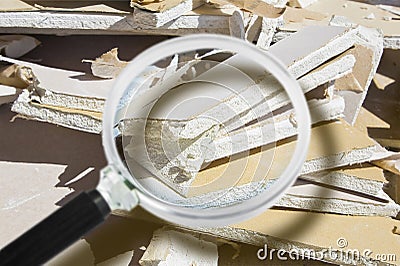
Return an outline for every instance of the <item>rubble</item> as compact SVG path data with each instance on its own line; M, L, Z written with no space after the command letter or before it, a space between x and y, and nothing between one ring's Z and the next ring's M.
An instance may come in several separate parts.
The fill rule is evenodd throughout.
M162 228L153 233L153 237L142 258L140 259L139 264L143 266L157 266L177 264L194 265L218 265L218 258L217 245L214 243L200 239L198 237L185 233L166 228Z
M16 0L0 2L0 30L4 35L0 36L0 104L3 110L9 108L20 117L54 124L100 137L104 104L115 80L129 63L118 58L118 46L102 54L82 58L91 72L53 67L31 60L29 52L40 44L40 38L21 34L52 34L60 36L72 34L134 35L141 34L177 36L198 33L212 33L228 35L253 43L261 50L279 59L299 84L306 97L311 116L311 139L306 160L297 181L269 210L244 222L219 228L187 228L175 225L155 230L151 241L138 243L136 248L129 244L100 258L94 239L86 237L51 261L50 265L58 265L66 257L78 257L83 264L120 265L139 263L143 265L247 265L260 263L256 256L260 251L282 250L285 254L298 253L303 255L288 264L296 265L312 251L322 255L306 263L320 266L322 262L337 265L400 265L399 233L400 189L398 54L400 47L400 9L394 1L385 1L380 4L373 1L327 0L210 0L130 0L111 3L35 3ZM144 90L135 104L141 108L116 125L115 132L122 138L120 150L128 165L131 161L142 166L136 175L139 182L162 200L192 208L212 208L235 204L266 190L280 178L296 145L297 125L296 114L282 85L268 73L259 69L243 55L213 50L192 56L173 55L166 64L148 67L132 85L142 84ZM56 209L54 202L63 198L71 191L66 188L55 188L57 179L67 169L66 165L44 163L1 161L0 166L2 229L12 226L13 230L0 230L0 245L4 245L51 210ZM116 210L113 217L127 222L135 215L165 225L162 221L134 209L131 213ZM187 103L186 107L176 107L182 100L200 95L214 99L197 105ZM203 69L195 64L214 56L223 58L218 64ZM230 243L237 249L232 259L219 252L225 243ZM63 186L78 183L95 168L90 167ZM149 104L160 99L168 105L150 109ZM192 78L196 81L207 80L218 84L202 84L186 82ZM361 251L358 257L348 258L348 252ZM232 90L218 90L219 84ZM167 155L161 148L173 151ZM387 254L387 260L377 254ZM132 43L135 49L142 44ZM119 112L128 111L126 106Z

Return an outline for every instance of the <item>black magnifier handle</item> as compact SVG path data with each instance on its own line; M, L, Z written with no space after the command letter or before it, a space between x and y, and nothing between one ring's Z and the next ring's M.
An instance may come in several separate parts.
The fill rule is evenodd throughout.
M43 264L72 244L85 234L104 221L111 211L105 200L97 190L93 190L89 192L83 192L46 218L16 239L7 246L0 250L0 265L39 265Z

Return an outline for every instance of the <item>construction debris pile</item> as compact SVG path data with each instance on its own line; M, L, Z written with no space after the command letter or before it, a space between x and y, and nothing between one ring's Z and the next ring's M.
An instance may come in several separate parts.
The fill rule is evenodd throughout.
M221 228L206 228L194 229L168 224L136 208L132 213L118 212L112 214L123 220L143 219L156 225L153 237L143 250L134 250L127 244L118 252L98 260L84 239L73 247L91 264L102 262L106 265L123 265L138 261L142 265L262 265L266 263L281 265L288 260L297 265L325 265L400 265L400 259L400 137L400 5L398 1L302 0L209 0L131 0L111 2L81 1L59 2L7 0L0 3L0 67L0 104L16 113L15 117L49 123L100 138L105 100L117 76L127 66L127 61L119 59L117 47L94 58L81 58L81 63L90 65L91 73L42 65L24 56L41 44L39 34L75 35L162 35L175 36L198 33L213 33L229 35L246 40L279 59L298 82L306 97L312 119L311 140L306 161L295 185L268 211L247 221ZM280 174L296 144L296 125L293 121L293 109L289 108L281 87L266 78L262 81L275 90L265 98L269 111L277 113L273 125L277 134L269 139L255 138L248 146L228 150L223 136L216 136L216 153L202 160L210 165L185 178L185 186L165 175L163 180L175 191L188 199L199 197L204 191L186 186L190 183L198 185L223 174L228 166L237 167L243 159L250 166L238 170L245 180L251 180L256 173L265 179L271 179ZM55 188L57 179L65 170L65 165L12 162L4 154L0 163L0 192L18 190L20 194L0 193L0 227L17 226L19 213L26 212L36 222L55 208L54 203L70 192L65 188ZM257 120L243 115L240 123L227 124L239 140L242 132L269 131L272 118ZM269 169L261 173L252 166L264 155L268 153L270 143L277 143L274 147L274 162ZM17 236L1 229L0 247ZM13 184L13 179L20 179L21 184L33 182L34 186L24 190ZM244 151L250 151L247 156L234 161L222 160ZM233 55L226 62L241 69L240 60ZM126 121L120 127L135 135L134 127ZM54 264L75 253L69 251L54 259ZM175 75L181 71L173 61L166 68L172 69ZM127 153L138 154L136 149L128 144L125 148ZM219 71L216 67L202 74L211 76ZM17 232L29 228L28 223L13 230ZM221 113L218 104L212 112ZM36 174L23 177L23 171ZM29 204L20 203L29 198Z

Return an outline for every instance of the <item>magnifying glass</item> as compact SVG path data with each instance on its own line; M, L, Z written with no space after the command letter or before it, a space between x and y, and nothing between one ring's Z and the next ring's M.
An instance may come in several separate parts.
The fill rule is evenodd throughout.
M108 166L102 170L100 180L96 189L82 193L0 251L0 262L5 265L34 265L44 263L70 245L99 224L114 210L130 211L139 204L149 212L170 222L188 227L213 227L224 226L248 219L261 213L274 204L294 182L305 160L310 136L310 117L304 94L296 81L275 57L242 40L222 35L198 34L167 40L148 49L133 59L116 80L104 109L102 138ZM296 144L294 149L283 148L288 138L295 139Z

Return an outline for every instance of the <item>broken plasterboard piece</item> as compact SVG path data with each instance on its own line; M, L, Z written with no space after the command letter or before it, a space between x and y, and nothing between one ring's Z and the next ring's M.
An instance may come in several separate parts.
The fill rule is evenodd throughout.
M140 259L139 264L143 266L156 266L179 265L218 265L218 254L217 245L211 242L200 239L191 234L162 228L157 230L153 233L153 237L142 258Z
M47 34L108 34L112 35L117 34L134 34L167 35L176 36L197 33L215 33L229 35L229 18L236 9L231 7L218 9L206 4L175 19L159 27L155 27L139 25L134 20L134 16L130 13L126 14L95 13L76 12L71 13L44 11L16 12L0 12L0 28L4 33Z
M354 45L355 39L356 29L347 29L343 27L323 26L312 26L303 28L296 33L270 47L269 52L276 56L287 66L292 75L296 78L298 78L306 74L311 70L330 59L342 53ZM313 42L309 41L313 38Z
M35 89L40 89L39 95L35 98L39 103L54 106L58 106L88 111L101 112L104 106L104 102L113 83L113 80L102 80L96 79L82 80L83 77L86 77L86 73L60 69L43 66L37 64L21 61L4 57L0 57L0 60L10 63L30 68L33 74L38 81Z
M321 184L326 185L330 187L335 187L362 193L378 197L381 192L384 185L387 182L384 176L383 171L381 168L371 165L363 165L360 167L352 167L341 169L324 171L303 175L300 178L305 180L314 182L317 184Z
M264 50L268 50L272 42L276 29L280 23L283 23L283 19L282 17L274 18L264 18L266 17L262 18L262 22L261 31L258 39L257 40L257 47Z
M256 40L258 39L261 30L262 24L262 17L252 14L250 14L249 18L248 23L244 23L247 25L245 31L245 40L252 43Z
M1 216L0 237L0 247L3 247L12 240L18 237L22 232L26 231L53 211L57 209L56 203L70 193L69 189L55 186L59 183L59 176L64 173L67 166L63 165L32 163L3 162L0 162L0 212Z
M384 201L379 199L371 199L363 195L357 195L357 193L352 193L324 187L315 184L305 183L292 186L278 202L273 206L283 208L308 210L320 212L341 214L346 215L379 216L383 216L396 217L400 210L400 206L394 202L382 191Z
M8 0L0 2L0 12L11 12L16 11L16 12L39 11L43 10L52 11L58 11L82 13L86 12L103 13L129 13L129 11L126 11L126 3L121 3L115 2L109 5L103 2L100 5L98 1L89 2L91 1L84 2L83 4L75 5L67 2L61 1L46 2L40 1L42 5L40 5L36 2L27 2L19 0Z
M186 195L194 178L204 163L213 161L268 144L296 135L297 131L296 125L291 122L294 118L293 111L290 110L284 113L256 124L220 137L215 139L211 147L203 152L198 152L197 156L184 157L183 155L192 153L197 148L197 144L211 143L210 136L206 135L202 136L193 142L185 144L183 139L178 140L183 144L179 147L185 151L178 150L175 154L176 144L177 140L172 139L170 144L169 137L166 137L160 140L160 136L151 139L147 137L145 147L137 145L139 134L130 133L134 136L124 148L124 152L141 165L153 173L165 183L180 194ZM309 102L310 110L313 124L323 121L327 121L340 118L344 109L344 103L341 98L336 97L332 100L313 100ZM162 132L154 126L161 126L163 125L156 121L152 128L147 120L146 132ZM144 158L137 154L145 154ZM188 145L191 147L187 148L183 145ZM165 136L170 136L167 131ZM144 131L139 128L138 131Z
M335 87L338 91L337 94L345 98L346 103L345 116L345 120L351 124L354 124L368 91L368 89L375 74L381 58L383 50L383 41L381 32L375 29L371 29L359 26L357 29L355 47L347 52L355 56L356 62L351 74L340 78L335 81ZM361 89L361 93L353 90L351 87L347 87L352 83L350 79L354 79Z
M159 136L151 137L152 141L146 135L147 146L153 141L154 144L159 143L153 147L165 147L166 143L170 142L165 139L171 139L171 144L166 146L176 146L181 140L185 142L184 149L191 144L187 140L199 136L213 127L220 126L214 122L224 123L232 118L226 115L222 118L221 115L226 105L236 108L235 112L230 112L229 115L235 116L249 108L249 104L256 105L262 98L254 96L259 94L259 87L249 86L249 88L240 92L239 97L235 95L225 101L221 105L215 105L201 115L207 118L214 117L217 119L211 120L202 120L200 116L190 120L184 120L180 123L174 121L146 119L144 122L150 123L149 125L141 124L139 120L124 121L124 128L120 130L125 136L130 135L143 135L145 126L151 126L152 130L146 130L146 132L154 133L158 123L158 129L166 130L166 124L176 129L170 131L175 133L175 137L171 138L172 135L168 133L164 139L164 145L161 144ZM163 150L159 149L150 149L157 152L149 157L158 158L160 163L156 163L159 167L154 168L154 159L148 157L147 149L145 144L141 145L137 144L138 138L132 138L130 143L124 143L125 150L133 159L135 154L144 154L145 158L139 162L155 171L156 175L162 173L168 173L167 177L162 174L161 178L179 192L185 194L180 188L185 187L187 188L194 175L197 173L204 161L211 161L219 158L226 157L244 150L248 150L249 147L235 149L231 150L229 141L219 143L222 148L211 151L206 150L196 152L197 156L192 156L186 158L186 154L192 154L197 149L194 145L191 151L185 151L179 155L179 158L175 158L179 153L174 153L172 162L166 157ZM327 66L322 66L300 80L301 85L305 88L305 92L323 83L348 73L351 69L354 63L354 57L350 55L336 59ZM266 90L265 94L271 94L271 100L264 104L269 111L274 110L284 105L290 103L282 90L277 83L267 82L268 77L262 81L269 90L282 91L280 98ZM288 137L297 132L296 129L286 131L293 125L287 120L282 127L280 133L271 138L266 138L269 143ZM338 118L340 114L340 106L344 106L339 98L325 106L334 107L331 114L326 117L316 119L314 122L329 119ZM204 79L209 81L216 78L218 71L224 70L233 71L222 64L198 76L199 81ZM254 119L250 115L243 120L239 121L239 125L226 124L226 129L229 131L241 126ZM239 66L243 63L237 58L233 59L229 59L224 62L230 66ZM205 135L206 139L202 138L198 139L196 143L200 144L210 137L219 133L219 128L214 128L217 132ZM253 144L252 148L267 144L268 143L258 143L256 139ZM328 113L317 108L315 113L326 115ZM180 182L169 182L179 176ZM235 88L241 89L240 84L234 83ZM261 117L267 113L260 111L258 116ZM247 140L248 136L245 132L242 139ZM243 99L246 99L246 103L239 105ZM174 167L175 170L171 172L168 167ZM174 150L182 151L182 146ZM185 169L177 170L185 165ZM221 80L217 79L218 84L221 84ZM246 81L241 80L241 83L246 84ZM175 93L173 98L178 99ZM175 106L173 103L169 102L170 105ZM193 112L192 106L189 112ZM183 134L188 132L192 135ZM212 157L207 156L212 153ZM268 128L272 127L269 123ZM276 88L272 85L278 85ZM138 149L142 151L138 153ZM253 72L252 75L257 75ZM282 100L278 101L277 98Z
M184 188L186 197L192 197L204 195L217 191L222 194L232 190L232 186L248 186L250 191L259 185L259 181L266 183L277 178L281 175L287 164L288 154L292 154L296 145L296 141L288 141L290 142L277 143L276 147L267 146L255 149L249 152L230 159L223 159L215 161L199 172L193 179L190 186ZM361 163L388 157L392 154L381 147L375 142L343 121L335 121L326 124L318 125L311 130L311 140L307 157L302 169L301 174L307 174L329 169ZM236 191L236 195L230 195L235 199L242 199L248 197L248 191L245 187L242 194ZM263 164L259 163L263 160Z
M117 77L122 70L127 66L128 62L122 61L118 57L118 48L113 48L113 49L103 54L99 57L94 60L89 60L85 59L81 62L91 63L91 70L93 75L97 77L108 79L112 79Z
M246 0L223 0L225 1L232 4L240 9L246 10L258 16L264 17L267 18L276 18L280 16L281 16L285 9L285 7L280 7L271 3L268 3L268 1L254 0L256 1Z
M278 84L276 87L274 83L269 83L267 78L260 83L260 89L265 90L264 101L254 107L250 112L246 112L240 116L240 119L232 120L226 123L224 129L227 131L231 131L244 126L245 124L262 117L266 115L270 112L289 104L290 104L290 100L287 95L286 91ZM306 75L298 79L299 84L305 94L315 89L320 85L324 84L344 76L345 75L351 73L355 60L354 56L350 55L342 55L325 63L310 72Z
M396 153L396 154L387 158L384 158L380 160L373 161L372 164L376 165L376 166L380 167L385 170L389 171L397 175L400 175L400 154L398 153Z
M292 109L283 113L264 120L262 120L254 124L223 135L218 137L214 141L214 149L210 154L205 154L204 159L205 162L209 162L229 156L278 141L297 135L297 126L292 122L296 120L296 115ZM345 105L343 99L339 97L335 97L333 100L326 99L318 100L314 99L309 101L308 104L312 120L312 124L316 124L323 121L328 121L340 118L343 116L343 111Z
M16 88L9 86L4 85L0 85L0 105L13 102L18 96L18 92Z
M328 25L332 16L345 18L345 24L341 23L336 25L344 26L346 23L347 26L355 24L364 26L370 28L378 28L383 31L384 41L384 48L396 49L400 49L400 20L399 22L400 15L397 15L371 4L363 3L359 1L337 0L339 1L324 0L320 0L305 9L299 9L297 13L303 20L292 21L290 20L285 20L285 25L278 29L282 32L289 33L294 32L306 26L315 25ZM309 19L306 12L311 12L325 14L325 18L313 18ZM376 19L365 19L370 13L373 13ZM386 18L392 18L389 20Z
M21 35L1 35L0 38L0 54L4 56L13 58L17 58L24 55L38 46L40 43L38 40L33 37L29 36Z
M135 7L133 16L134 18L134 22L138 25L144 28L149 27L153 28L154 27L159 27L179 17L184 14L197 8L204 4L204 0L186 0L169 9L162 12L152 12L140 9Z

